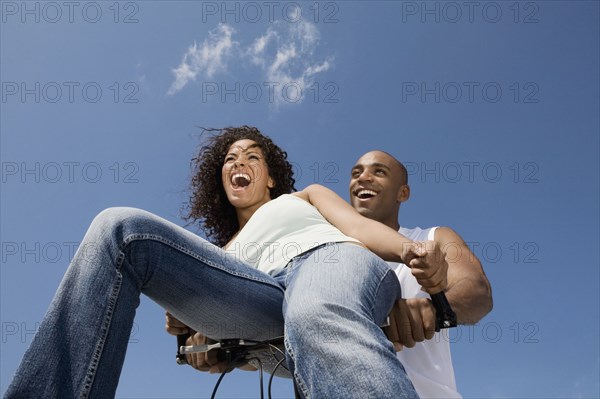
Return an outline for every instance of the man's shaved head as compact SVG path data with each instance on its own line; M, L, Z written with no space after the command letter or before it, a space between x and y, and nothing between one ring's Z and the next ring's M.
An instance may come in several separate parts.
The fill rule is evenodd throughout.
M361 157L361 159L366 156L372 153L378 153L382 154L386 156L394 163L398 166L399 170L399 175L401 183L402 184L407 185L408 183L408 173L407 169L403 163L387 152L382 150L374 150L366 153Z

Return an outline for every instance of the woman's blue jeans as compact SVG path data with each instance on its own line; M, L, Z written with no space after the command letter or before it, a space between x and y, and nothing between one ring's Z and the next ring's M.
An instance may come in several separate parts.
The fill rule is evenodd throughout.
M42 323L4 398L105 398L114 396L141 292L145 294L184 323L214 339L237 338L263 340L285 335L288 362L302 396L316 398L396 398L417 396L390 343L379 326L384 320L400 292L398 281L388 265L366 250L354 244L328 244L294 258L279 275L272 277L247 265L243 261L213 245L185 229L145 211L132 208L108 208L94 219L70 265Z

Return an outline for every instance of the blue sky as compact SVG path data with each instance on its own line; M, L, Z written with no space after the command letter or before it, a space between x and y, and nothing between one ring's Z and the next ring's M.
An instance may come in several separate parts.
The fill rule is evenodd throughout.
M256 125L287 151L297 171L298 189L315 182L327 185L346 198L350 167L364 151L383 148L407 163L413 196L401 209L400 223L406 227L446 225L460 233L483 263L494 290L495 309L476 326L463 326L449 333L458 387L465 397L587 398L600 397L599 306L599 3L595 1L466 2L227 2L159 1L46 3L1 1L0 44L2 93L0 118L2 173L1 196L1 351L0 390L4 392L47 307L77 245L96 213L109 206L138 206L182 225L179 208L186 201L190 159L200 141L198 126ZM121 398L208 397L217 378L175 365L175 340L164 332L163 310L145 298L139 307L117 395ZM255 397L258 393L258 374L238 371L225 378L220 397ZM293 395L288 381L278 380L273 388L281 398Z

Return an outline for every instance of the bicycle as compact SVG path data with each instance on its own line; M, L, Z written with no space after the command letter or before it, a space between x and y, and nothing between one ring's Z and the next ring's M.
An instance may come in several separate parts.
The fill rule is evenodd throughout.
M178 335L176 360L178 364L183 365L187 364L186 355L194 353L204 353L217 348L217 357L219 361L224 361L229 365L221 374L214 387L210 399L214 399L219 386L225 375L240 365L248 363L258 369L260 384L260 398L264 399L263 374L264 370L270 374L268 385L268 398L272 399L271 389L274 376L293 379L295 399L301 398L294 379L289 369L283 364L285 360L285 350L283 337L277 337L271 340L257 341L242 339L230 339L217 341L210 344L206 344L186 346L186 341L189 335ZM457 317L443 292L431 295L432 302L436 311L435 331L438 332L442 329L457 327ZM389 326L389 316L381 328Z
M292 374L284 363L285 357L283 337L277 337L271 340L259 341L255 341L244 339L234 339L222 340L209 344L194 345L186 346L186 341L189 335L177 335L178 347L176 358L177 363L181 365L187 364L186 355L194 353L204 353L217 348L217 360L226 362L228 366L221 374L215 385L210 399L214 399L219 386L225 375L239 366L247 363L255 367L259 371L260 391L260 398L264 399L264 390L263 373L266 372L270 374L267 391L268 391L268 399L272 398L271 390L273 379L276 376L293 380ZM296 398L300 398L296 387L294 382L294 389Z

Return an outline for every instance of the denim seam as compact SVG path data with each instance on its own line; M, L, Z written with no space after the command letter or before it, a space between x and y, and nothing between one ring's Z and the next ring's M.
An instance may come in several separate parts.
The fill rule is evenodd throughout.
M305 399L310 399L310 394L308 389L301 376L299 375L297 367L294 367L293 379L294 379L297 388L301 390L303 394ZM295 365L295 357L292 350L287 336L284 336L284 342L286 351L289 355L294 363Z
M111 294L109 298L109 302L105 313L103 323L101 327L101 333L91 360L84 382L84 386L80 397L84 399L88 398L91 388L95 378L98 367L111 324L114 310L119 295L123 277L120 271L120 267L123 262L125 257L124 253L120 251L118 255L116 271L117 274L116 279L113 285Z
M391 272L391 268L390 271L388 271L384 272L378 283L376 288L374 297L372 298L371 309L371 313L373 316L373 322L377 324L377 320L375 320L375 307L380 288L383 281L389 272Z
M293 257L293 259L289 261L285 268L286 269L285 280L285 286L288 287L290 282L290 279L292 272L295 268L297 263L297 259Z
M122 242L121 248L123 248L134 241L145 240L152 240L160 242L182 252L183 253L208 265L223 271L229 274L255 281L282 288L277 285L274 285L271 281L243 273L231 271L212 261L183 246L161 236L153 234L141 234L131 234L124 238Z

